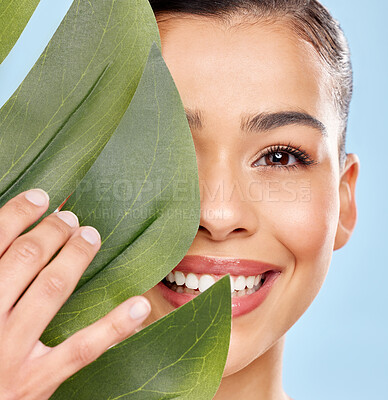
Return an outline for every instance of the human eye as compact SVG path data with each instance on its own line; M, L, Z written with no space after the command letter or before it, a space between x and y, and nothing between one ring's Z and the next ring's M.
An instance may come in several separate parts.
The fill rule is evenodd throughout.
M294 169L301 167L306 167L311 166L317 164L308 153L301 149L301 146L292 146L290 143L286 145L273 145L266 149L252 165L253 167L276 168L285 168L289 170Z

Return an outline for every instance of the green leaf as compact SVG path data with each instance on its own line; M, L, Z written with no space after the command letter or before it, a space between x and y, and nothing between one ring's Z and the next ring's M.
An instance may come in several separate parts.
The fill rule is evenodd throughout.
M0 0L0 63L1 64L13 47L33 14L40 0Z
M231 317L230 275L222 278L206 291L181 307L117 345L110 349L94 362L77 373L60 386L51 398L53 400L103 400L129 399L133 400L180 399L204 400L213 398L221 380L229 346Z
M200 215L199 182L194 144L178 91L158 48L155 43L150 50L149 57L137 90L129 107L116 131L63 209L71 210L79 217L81 225L92 225L98 229L102 238L101 248L81 279L75 291L46 329L41 339L48 345L57 344L79 329L92 323L129 297L143 293L155 285L175 267L187 252L197 232Z
M181 101L171 76L160 54L160 41L154 16L147 1L113 0L76 0L45 51L23 83L0 111L0 206L16 194L31 187L41 187L50 193L50 213L77 187L64 208L74 210L83 225L93 225L101 232L103 243L102 248L80 281L74 292L44 332L41 339L47 345L58 344L75 332L97 320L130 296L141 294L159 282L185 255L197 232L200 212L197 168L194 146ZM69 388L63 398L91 399L125 398L128 391L136 390L135 398L212 398L220 382L228 350L231 316L229 279L225 278L208 291L125 342L112 348L94 363L79 372L80 380L71 377L62 387ZM127 360L137 351L138 356L131 364ZM172 352L169 347L172 340L178 343ZM138 369L139 361L144 363L144 369ZM101 391L93 379L101 383Z
M16 194L33 187L40 187L49 193L51 199L49 212L53 211L74 189L95 160L115 130L130 102L139 82L153 40L160 46L159 33L151 7L147 0L75 0L54 36L35 65L21 85L0 111L0 206Z

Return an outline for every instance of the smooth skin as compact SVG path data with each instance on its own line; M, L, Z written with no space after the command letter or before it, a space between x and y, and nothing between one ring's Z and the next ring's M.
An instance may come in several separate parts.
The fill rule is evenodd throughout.
M289 398L282 388L282 357L285 334L309 306L319 291L328 270L333 252L348 243L356 222L355 188L359 170L359 160L355 154L348 154L345 165L340 167L338 157L338 139L339 121L331 95L330 80L313 48L299 39L281 22L255 22L237 17L229 25L204 17L174 15L157 19L162 41L162 53L187 110L198 111L202 119L202 127L189 118L197 156L201 195L201 217L199 230L187 254L240 258L264 261L282 266L282 272L265 301L254 311L233 319L230 348L226 366L216 400L242 399L284 400ZM34 206L21 194L0 209L0 308L0 399L47 399L65 379L95 359L110 346L170 312L173 308L155 287L144 294L153 306L148 318L131 319L129 308L139 297L129 299L99 321L77 333L53 349L45 347L38 340L45 327L68 297L100 246L100 242L88 243L80 234L89 227L70 227L56 215L50 215L26 235L17 237L44 213L48 205ZM240 118L252 112L302 111L318 119L326 126L327 135L310 126L294 124L258 133L242 132ZM308 153L314 163L306 168L293 155L281 153L286 165L279 165L272 156L263 156L272 145L288 145ZM34 282L13 308L14 303L36 276ZM62 246L59 255L46 266L49 259Z
M52 349L38 340L48 324L73 291L78 281L100 247L101 242L99 233L92 227L79 227L78 219L72 212L64 211L47 216L35 227L26 234L21 234L47 211L49 199L46 193L39 189L21 193L0 208L0 399L5 400L39 400L48 399L63 381L94 360L110 347L130 336L150 312L150 303L142 296L135 296L124 302L98 321L76 333ZM59 254L49 262L60 248Z

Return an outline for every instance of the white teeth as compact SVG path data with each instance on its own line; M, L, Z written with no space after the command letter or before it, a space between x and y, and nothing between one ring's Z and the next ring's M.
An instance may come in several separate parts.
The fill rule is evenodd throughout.
M234 286L235 290L243 290L245 288L246 284L246 280L244 276L241 275L236 278L234 282Z
M192 289L198 289L198 279L196 275L192 273L189 273L186 278L185 283L187 288Z
M185 276L182 272L178 271L175 271L175 281L177 285L181 285L185 284Z
M199 280L198 288L200 292L204 292L206 290L215 283L215 279L212 276L208 275L203 275Z
M230 275L231 281L231 292L236 291L244 290L247 286L248 289L252 289L253 287L258 285L261 280L261 275L244 277L246 276L234 276Z
M186 293L192 293L196 290L203 292L213 285L216 281L212 276L207 274L203 275L197 275L193 273L188 273L187 276L181 271L174 271L176 272L171 272L166 276L166 280L171 283L175 282L178 287L176 291L183 294L182 290L186 289L190 290ZM240 296L253 293L257 288L261 281L263 275L259 275L246 277L242 275L238 276L234 276L230 275L230 283L232 295L238 295Z
M246 285L248 289L252 289L254 285L255 277L256 276L248 276L250 277L246 278Z
M171 281L171 283L175 281L175 277L174 273L170 272L167 276L166 280L167 279L170 283Z

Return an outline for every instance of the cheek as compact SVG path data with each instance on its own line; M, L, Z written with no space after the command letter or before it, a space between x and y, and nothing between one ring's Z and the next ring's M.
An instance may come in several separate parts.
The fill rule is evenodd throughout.
M276 241L280 243L284 252L288 254L290 261L283 280L283 291L278 299L276 316L270 323L279 333L284 332L291 327L300 316L304 313L318 293L323 283L331 261L339 213L338 188L334 174L321 174L317 176L310 175L309 183L298 181L295 187L296 199L292 201L281 201L277 203L267 203L266 212L266 222L270 224L271 234Z
M267 202L267 212L268 222L271 226L273 235L293 254L295 265L309 263L320 264L320 261L326 261L331 259L338 219L339 209L338 190L335 179L328 175L322 176L317 179L296 180L284 185L278 202Z

